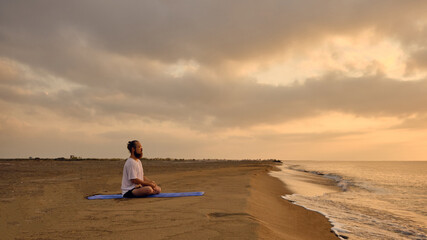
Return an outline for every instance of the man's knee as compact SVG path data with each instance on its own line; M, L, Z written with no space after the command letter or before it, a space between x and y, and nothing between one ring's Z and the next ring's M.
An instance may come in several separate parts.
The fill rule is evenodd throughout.
M133 190L133 194L136 196L143 196L155 194L155 192L151 186L147 186L143 187L136 189Z
M150 186L146 186L145 188L144 186L144 194L151 195L155 193L154 189Z

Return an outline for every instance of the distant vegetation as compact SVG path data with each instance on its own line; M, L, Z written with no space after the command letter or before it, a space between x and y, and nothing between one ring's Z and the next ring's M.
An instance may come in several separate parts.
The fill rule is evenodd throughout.
M0 160L45 160L66 161L86 161L90 160L95 161L118 161L122 160L123 161L127 159L125 158L87 158L79 157L71 154L69 158L62 157L52 158L28 157L30 158L4 158ZM241 160L235 159L198 159L192 158L194 159L174 158L143 158L140 160L151 161L265 161L282 162L281 160L273 159L239 159Z

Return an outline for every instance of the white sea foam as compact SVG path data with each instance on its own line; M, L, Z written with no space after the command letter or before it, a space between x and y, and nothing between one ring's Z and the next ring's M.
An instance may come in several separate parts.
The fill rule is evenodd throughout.
M285 163L282 167L282 171L270 174L284 181L295 194L284 196L283 198L306 208L320 213L326 216L333 226L332 231L342 238L359 239L427 239L427 219L425 206L427 205L427 162L410 163L404 162L303 162L293 161ZM319 179L334 181L339 188L331 188L328 183Z
M309 208L293 200L293 196L297 196L297 194L293 194L289 195L286 195L281 197L287 200L292 202L294 204L303 207L308 210L312 211L317 212L325 216L331 224L332 226L331 230L335 233L335 235L339 237L341 239L346 239L348 238L344 235L343 234L349 233L349 231L345 229L344 229L342 225L338 223L333 221L329 216L328 214L318 210Z

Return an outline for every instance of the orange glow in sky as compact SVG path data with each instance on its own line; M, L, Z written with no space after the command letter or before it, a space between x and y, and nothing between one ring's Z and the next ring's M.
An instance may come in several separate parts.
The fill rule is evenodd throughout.
M427 132L427 30L427 1L376 1L374 12L370 1L333 1L326 5L312 0L279 2L269 1L235 1L213 5L204 1L164 1L154 4L146 2L107 1L100 5L79 1L55 3L46 8L36 1L24 5L11 1L0 5L0 158L29 157L67 157L71 155L86 157L127 157L126 141L140 139L148 157L245 159L340 160L427 160L426 140Z

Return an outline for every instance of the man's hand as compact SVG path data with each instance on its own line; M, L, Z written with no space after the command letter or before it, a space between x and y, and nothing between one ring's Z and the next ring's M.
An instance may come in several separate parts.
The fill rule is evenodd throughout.
M154 188L158 185L154 182L156 181L149 180L148 182L152 188Z
M145 177L144 176L144 181L143 181L139 179L131 179L132 183L136 184L135 185L135 188L141 188L139 187L149 186L153 188L154 189L159 187L155 182Z

